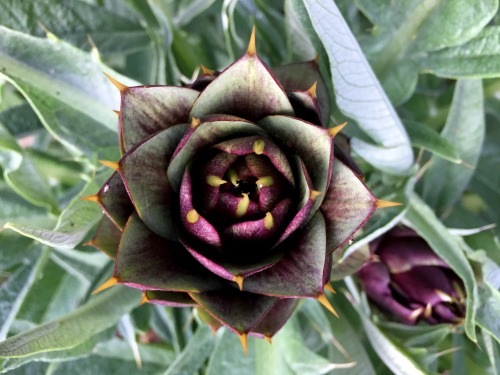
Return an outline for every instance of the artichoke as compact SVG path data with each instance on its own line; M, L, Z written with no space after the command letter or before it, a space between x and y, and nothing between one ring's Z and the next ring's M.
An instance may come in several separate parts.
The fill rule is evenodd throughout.
M188 87L150 86L127 87L110 78L121 93L119 120L120 147L123 155L118 162L101 161L116 171L96 195L84 198L100 203L106 215L91 243L116 259L113 276L98 291L118 283L141 289L144 302L170 306L193 306L198 308L201 316L213 326L225 325L239 335L245 349L248 334L269 339L285 324L300 298L316 298L335 314L323 290L328 288L333 251L353 237L354 232L379 208L393 203L376 199L350 167L354 165L347 155L334 148L333 139L344 125L327 129L329 99L327 89L315 61L286 65L271 71L256 54L254 30L247 51L242 57L220 73L203 68L203 74Z
M437 256L424 239L410 229L402 227L394 229L370 244L370 250L374 256L372 261L362 267L358 272L359 279L369 299L382 309L395 317L403 323L411 325L423 320L429 324L448 323L456 324L462 322L465 314L465 295L464 286L461 280L442 259Z

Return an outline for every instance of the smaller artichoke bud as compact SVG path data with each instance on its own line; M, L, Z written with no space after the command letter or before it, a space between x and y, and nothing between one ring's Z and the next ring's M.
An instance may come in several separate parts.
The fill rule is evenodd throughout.
M403 323L412 324L422 320L430 324L449 323L461 323L465 312L465 294L463 284L460 279L443 260L436 255L427 243L412 230L407 228L396 228L371 243L370 248L372 255L372 260L361 268L358 275L362 285L369 299L384 311L394 316Z

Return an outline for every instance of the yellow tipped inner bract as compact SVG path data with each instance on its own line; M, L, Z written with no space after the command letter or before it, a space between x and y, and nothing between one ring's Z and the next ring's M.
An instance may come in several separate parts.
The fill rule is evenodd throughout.
M229 169L227 172L227 174L231 183L234 185L232 186L238 186L238 181L237 183L238 177L236 173L233 169Z
M313 190L311 190L310 193L310 199L313 201L315 201L318 196L321 195L321 192Z
M209 175L206 179L207 184L213 187L218 187L226 183L228 182L222 179L218 176L213 175Z
M186 218L189 223L192 224L196 223L199 219L200 217L198 213L195 209L191 209L186 215Z
M263 154L265 147L265 143L263 140L259 139L253 143L253 150L255 154L259 155Z
M269 230L273 228L274 224L274 219L271 213L272 212L267 212L265 217L264 220L264 225L265 229Z
M256 182L257 187L259 188L272 186L274 184L274 180L272 176L262 176L264 177L260 177Z
M191 123L191 127L194 129L195 128L201 124L201 120L199 118L193 117L192 116Z
M246 193L242 193L243 197L240 200L237 205L236 214L237 217L240 217L246 214L248 210L250 204L250 200L248 194Z

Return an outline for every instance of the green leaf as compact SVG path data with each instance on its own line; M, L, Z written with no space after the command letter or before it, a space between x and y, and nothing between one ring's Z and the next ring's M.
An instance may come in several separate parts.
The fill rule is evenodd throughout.
M82 201L79 198L95 192L98 188L95 182L90 181L79 195L70 204L62 213L54 230L49 230L38 227L18 224L9 222L4 225L4 228L13 230L23 235L34 239L49 246L71 249L81 242L88 232L100 219L102 215L102 211L98 205L92 202Z
M49 213L47 209L36 206L30 203L21 197L9 188L0 187L0 207L3 207L0 211L0 225L5 225L6 222L14 220L20 224L39 225L53 225L54 221L55 221L53 217L48 216Z
M409 354L402 348L398 346L365 315L361 313L362 320L364 329L372 347L381 359L387 366L392 371L397 375L425 375L427 372L418 365Z
M412 145L416 147L420 147L440 157L453 163L460 163L461 161L458 151L452 143L438 134L437 132L430 127L424 124L420 124L410 121L405 121L406 128L411 140Z
M24 102L24 103L11 107L1 112L0 113L0 123L4 124L7 129L14 136L20 136L31 133L38 130L43 129L43 126L33 111L28 103Z
M374 145L357 138L351 139L351 145L354 151L367 161L378 168L394 174L407 174L413 163L413 154L407 134L398 116L363 54L358 44L334 2L321 2L317 0L303 0L314 28L325 48L329 58L333 82L337 94L336 99L338 106L345 115L354 119L360 126L379 146Z
M354 365L350 363L334 364L310 350L305 344L304 340L300 333L300 326L296 315L295 314L273 339L272 346L263 340L255 340L255 349L256 374L309 375L327 374L331 371L341 368L349 368Z
M4 127L0 122L0 164L3 168L3 174L5 179L12 189L21 196L30 202L38 206L46 207L54 211L58 211L58 206L46 176L41 173L31 161L28 155L18 144L15 140Z
M472 269L460 247L454 238L448 233L447 229L439 220L429 206L416 195L413 195L410 200L410 206L407 212L406 218L411 226L431 247L438 256L442 258L461 279L464 283L467 295L466 302L466 313L464 325L467 336L473 341L476 341L476 334L474 325L475 317L475 309L478 291L474 275Z
M467 187L472 176L480 155L485 131L482 84L480 80L463 80L457 82L452 103L445 127L442 132L442 136L454 145L463 163L459 165L454 164L436 157L431 158L431 165L422 179L421 197L440 214L453 205L460 197Z
M476 314L476 320L477 324L490 334L500 343L500 321L498 318L500 315L500 292L489 284L487 281L478 285L478 298L480 302Z
M444 78L460 79L465 78L491 78L500 76L500 26L492 26L486 28L472 39L466 43L459 46L446 48L441 50L430 53L419 61L422 70Z
M215 345L210 357L206 372L206 375L233 375L237 371L239 375L256 375L255 349L254 341L262 339L256 339L252 337L249 337L248 344L248 354L244 356L240 341L237 335L227 329L220 329L217 333Z
M4 340L7 336L10 326L19 310L23 301L32 285L34 284L39 273L44 266L48 258L49 252L46 248L36 260L40 246L36 246L39 248L31 248L30 251L32 252L22 265L10 274L5 281L0 283L0 340Z
M31 330L9 338L0 343L0 358L15 358L24 357L43 352L74 348L96 334L116 324L122 316L138 305L140 298L140 293L132 289L119 286L115 286L110 290L102 293L70 314L54 321L43 324Z
M164 375L190 375L196 373L201 368L211 352L213 347L214 341L212 333L210 329L207 325L200 325L189 341L189 342L182 352L168 368Z

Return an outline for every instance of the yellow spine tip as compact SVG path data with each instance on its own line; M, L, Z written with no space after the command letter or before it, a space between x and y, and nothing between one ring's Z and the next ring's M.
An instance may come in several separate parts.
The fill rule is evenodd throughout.
M420 308L415 309L412 313L409 314L407 318L410 320L412 320L416 319L421 315L424 310L421 306Z
M241 292L243 289L244 276L238 275L233 277L233 281L237 284Z
M128 87L124 85L111 76L106 73L103 72L103 73L112 84L122 93L128 89Z
M336 292L329 282L327 282L324 287L327 290L335 294L336 294Z
M425 308L424 312L424 316L425 318L429 318L431 316L432 312L432 305L429 303L428 303Z
M209 175L206 179L207 184L213 187L218 187L222 185L227 183L228 182L222 179L218 176L213 175Z
M341 124L332 128L329 128L328 131L329 136L333 138L341 131L347 126L347 124L349 123L345 122Z
M246 333L241 333L243 334L239 334L240 341L245 354L246 355L248 355L248 334Z
M274 227L274 219L271 213L272 212L267 212L264 219L264 225L265 229L270 230Z
M321 195L321 192L315 190L311 190L310 193L310 200L315 201L318 196Z
M318 81L314 82L312 86L307 90L307 92L311 98L315 99L316 98L317 82Z
M338 318L339 318L339 315L330 303L325 294L321 294L315 298L334 315Z
M186 218L189 223L192 224L196 223L199 219L200 217L198 213L195 209L191 209L186 215Z
M115 277L112 277L109 279L104 283L92 292L92 294L96 294L115 285L119 282L119 279Z
M140 302L140 305L142 305L148 302L149 300L146 294L147 293L144 293Z
M255 26L253 26L252 31L249 42L247 50L247 54L250 56L255 56L256 54L256 30Z
M199 119L200 118L192 117L191 122L191 126L193 129L197 127L201 124L201 120Z
M253 143L253 152L258 155L260 155L264 153L265 146L265 142L263 140L259 139Z
M247 193L243 193L242 192L243 196L238 203L236 209L236 213L235 213L237 217L241 217L245 215L247 212L250 204L250 200L248 195Z
M264 338L268 343L272 345L272 337L268 336L265 336Z
M113 110L114 113L118 116L120 116L120 111L116 110Z
M98 195L89 195L91 196L87 196L80 198L80 200L96 202L99 203L100 201L100 199Z
M397 202L393 202L382 200L377 200L375 203L377 209L391 207L400 206L404 204Z
M316 65L319 64L320 56L321 55L317 54L314 59L313 61Z
M93 240L89 240L89 241L83 243L82 245L85 246L94 246L94 244Z
M215 71L210 69L209 69L202 64L201 63L201 67L203 74L208 75L212 75L210 76L214 75Z
M119 170L120 167L118 162L115 162L103 160L99 160L99 163L116 171Z

